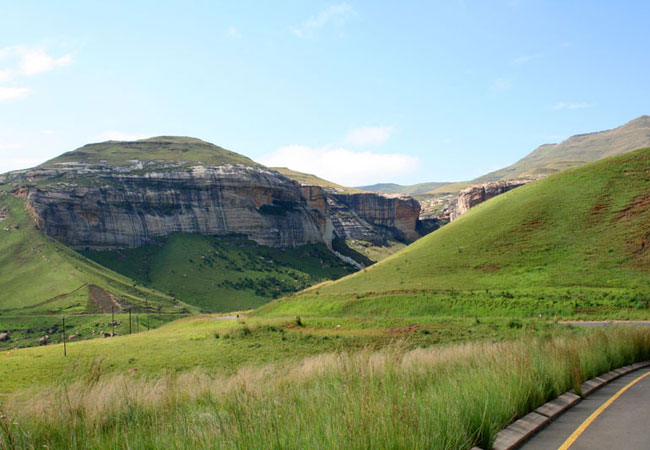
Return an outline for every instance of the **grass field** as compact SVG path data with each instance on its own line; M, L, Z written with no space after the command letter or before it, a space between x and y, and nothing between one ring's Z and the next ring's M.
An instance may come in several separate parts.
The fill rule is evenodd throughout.
M107 376L101 358L87 367L78 378L16 392L3 400L0 421L0 444L9 448L253 448L405 448L468 449L476 445L490 449L497 431L518 417L571 388L579 390L580 382L616 367L650 358L650 330L643 328L595 330L568 330L500 343L468 343L443 347L409 349L398 343L379 350L327 353L290 363L267 364L257 368L243 368L230 376L199 369L187 372L149 377L133 372Z

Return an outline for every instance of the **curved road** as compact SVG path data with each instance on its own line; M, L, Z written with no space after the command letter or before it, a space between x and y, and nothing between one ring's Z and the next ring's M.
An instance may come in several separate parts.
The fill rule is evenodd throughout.
M646 368L633 372L614 381L596 391L563 414L520 448L531 450L558 449L584 450L605 449L646 450L650 449L650 370Z

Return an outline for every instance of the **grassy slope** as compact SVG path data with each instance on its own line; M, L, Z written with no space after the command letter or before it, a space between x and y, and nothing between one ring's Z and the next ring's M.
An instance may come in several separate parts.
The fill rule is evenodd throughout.
M105 268L91 261L38 231L25 208L23 202L9 195L1 195L0 200L0 208L7 208L10 216L0 223L1 227L9 229L0 231L0 282L2 289L0 296L0 310L4 313L54 313L58 312L75 313L98 311L98 307L90 304L87 285L95 285L116 296L126 305L144 306L145 296L152 306L161 306L166 312L173 312L188 305L177 304L171 301L168 296L154 290L138 286L130 279Z
M558 144L551 144L543 145L511 166L485 175L472 181L473 184L504 179L513 179L525 177L531 175L545 175L605 158L626 153L644 147L650 146L650 116L642 116L632 121L615 129L605 131L574 136Z
M293 180L301 184L308 185L312 185L335 189L347 193L358 193L363 191L359 189L347 187L321 178L311 174L308 174L296 171L287 168L275 167L270 169L272 169Z
M115 251L86 251L82 253L89 258L124 275L210 312L222 312L255 308L279 296L294 292L324 280L335 279L351 273L354 269L337 258L323 245L308 245L294 249L280 249L258 246L253 243L232 238L217 237L176 233L162 241L162 245Z
M70 334L91 329L89 325L106 320L93 314L102 313L102 308L91 296L91 286L95 286L105 292L115 295L124 307L133 307L139 311L144 311L147 301L151 309L157 312L178 314L184 311L191 312L194 308L181 302L174 302L168 296L149 288L135 285L134 281L97 264L39 232L25 208L23 202L7 194L0 194L0 210L6 211L8 217L0 222L0 331L12 330L12 340L0 346L11 346L36 345L38 338L60 324L60 317L81 314L85 315L68 330Z
M650 284L650 252L648 223L650 219L650 149L645 149L564 172L502 195L476 207L451 224L423 238L402 251L371 267L336 282L310 289L298 297L269 305L264 311L277 313L344 308L354 308L360 296L384 296L383 301L401 311L400 301L406 303L418 296L413 291L445 291L450 292L488 290L511 290L502 296L508 304L510 295L537 298L547 292L545 301L560 300L567 290L583 290L590 300L609 303L605 295L634 302L645 301ZM419 308L423 299L402 309ZM486 292L484 298L492 298L494 293ZM599 294L593 293L599 289L610 289Z
M238 164L255 167L261 166L248 158L199 139L186 137L161 136L135 141L110 141L88 145L62 155L46 162L41 166L48 166L55 163L73 162L96 163L104 161L111 165L124 166L130 165L130 160L136 159L142 161L185 162L215 166L226 164Z

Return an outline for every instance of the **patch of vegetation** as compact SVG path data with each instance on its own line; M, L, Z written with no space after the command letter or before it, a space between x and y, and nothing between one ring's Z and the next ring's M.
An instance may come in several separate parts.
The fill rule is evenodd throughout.
M166 293L171 296L210 312L221 312L251 309L262 305L275 298L298 291L322 281L334 279L352 273L355 269L339 259L322 244L312 244L292 249L283 249L260 246L254 242L231 236L222 237L175 233L160 241L159 245L114 251L83 251L82 254L102 265L135 280L143 285Z

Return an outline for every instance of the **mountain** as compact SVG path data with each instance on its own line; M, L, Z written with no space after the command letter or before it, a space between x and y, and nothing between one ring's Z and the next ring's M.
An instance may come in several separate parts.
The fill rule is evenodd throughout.
M514 164L505 168L487 174L472 181L473 185L493 181L501 180L545 176L569 168L578 166L601 159L650 146L650 116L644 115L612 130L576 135L558 144L546 144L539 147L531 153Z
M337 281L310 289L298 296L268 305L266 311L307 313L315 308L331 311L356 310L365 302L377 311L393 314L406 314L414 308L436 308L435 296L444 294L445 301L455 304L472 301L472 295L495 295L514 307L525 300L540 313L545 311L544 302L551 303L574 296L587 297L594 302L622 302L630 298L629 308L646 298L650 285L650 148L606 159L557 174L500 195L472 209L457 220L371 267ZM625 296L632 291L638 294Z
M33 168L0 175L0 187L7 197L20 202L37 229L48 237L129 278L128 284L138 283L164 291L163 297L174 297L207 311L225 311L255 307L269 300L324 280L341 277L373 261L347 245L360 240L374 246L383 246L396 240L410 242L418 238L417 225L420 205L410 197L340 191L329 187L300 184L243 156L194 138L164 136L130 142L112 141L84 146ZM33 296L35 302L48 301L47 291ZM0 305L5 298L0 292Z

